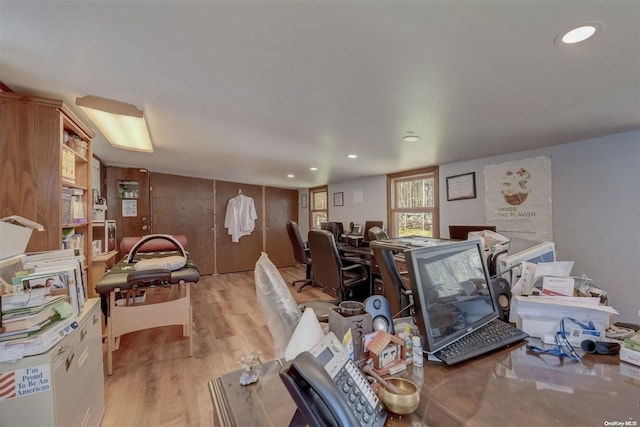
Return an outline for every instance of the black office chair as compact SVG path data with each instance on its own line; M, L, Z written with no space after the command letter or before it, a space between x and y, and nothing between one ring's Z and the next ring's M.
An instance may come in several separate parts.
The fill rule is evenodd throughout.
M481 231L485 230L496 231L496 226L484 225L449 225L449 238L457 240L468 240L468 233L474 231Z
M306 274L305 279L296 280L292 282L292 286L297 286L298 292L301 292L303 288L310 285L314 285L314 282L312 272L312 259L309 253L309 249L302 239L297 222L289 220L286 224L288 235L291 242L295 260L299 263L306 265ZM300 286L296 285L301 282Z
M413 315L413 304L414 306L412 291L407 286L400 272L392 251L379 246L373 243L374 258L378 266L383 281L384 293L389 302L391 308L392 316L399 315L408 310L407 315Z
M369 230L374 227L378 227L378 228L382 229L383 225L383 221L365 221L363 233L362 245L365 246L369 246L369 244L371 240Z
M368 232L370 241L378 240L389 239L388 233L380 227L376 226L370 228Z
M332 233L333 234L336 241L340 241L341 236L343 233L343 227L342 223L334 222L328 222L326 229L328 231Z
M325 230L310 230L308 243L313 261L312 266L312 272L314 280L325 288L325 292L340 301L355 299L354 288L363 284L369 285L369 279L368 266L364 264L356 263L349 265L345 265L339 254L333 234Z

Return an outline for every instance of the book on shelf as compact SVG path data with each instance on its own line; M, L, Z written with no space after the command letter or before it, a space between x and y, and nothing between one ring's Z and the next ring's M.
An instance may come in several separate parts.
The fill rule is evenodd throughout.
M65 250L76 250L80 251L83 250L85 237L84 233L80 232L76 232L76 228L71 227L63 229L63 233L62 246Z
M67 187L63 187L62 192L62 224L72 224L72 193L71 189Z
M70 149L65 146L62 152L62 165L61 170L63 179L69 182L75 182L75 153Z

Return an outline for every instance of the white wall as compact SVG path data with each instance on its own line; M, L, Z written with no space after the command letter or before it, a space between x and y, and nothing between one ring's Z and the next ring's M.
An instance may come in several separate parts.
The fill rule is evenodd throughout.
M533 150L440 166L440 224L441 236L448 237L448 224L484 224L484 166L514 160L545 155L551 156L553 234L558 253L558 259L575 261L573 275L586 274L594 283L608 292L609 304L621 312L617 319L639 323L640 297L640 176L637 171L640 167L640 132L631 132ZM447 202L445 195L446 176L476 171L477 199Z
M343 223L346 229L350 222L359 223L363 225L367 220L378 221L383 221L386 229L387 206L386 185L386 175L380 175L338 184L332 184L328 186L329 194L329 220ZM344 206L334 207L334 194L339 192L343 193Z
M631 132L544 148L440 166L440 237L448 237L449 224L484 224L484 166L501 162L545 155L551 156L552 176L552 208L554 241L558 249L558 259L575 261L573 273L577 275L585 274L608 293L610 304L621 312L617 320L640 323L640 176L637 171L640 167L640 132ZM344 222L386 219L386 176L383 175L329 186L330 220ZM446 202L446 177L476 171L477 199ZM333 208L333 192L344 191L345 207ZM353 189L364 191L364 203L352 204ZM308 231L308 209L300 209L300 223L305 223Z
M346 230L350 222L365 224L366 220L383 221L386 227L387 204L386 193L386 175L379 175L347 182L328 185L329 221L342 222ZM299 225L302 236L306 236L309 230L309 213L310 201L306 210L299 205ZM334 206L334 193L343 192L343 206ZM299 197L303 194L309 195L308 189L300 189ZM358 199L358 195L362 196L362 203Z

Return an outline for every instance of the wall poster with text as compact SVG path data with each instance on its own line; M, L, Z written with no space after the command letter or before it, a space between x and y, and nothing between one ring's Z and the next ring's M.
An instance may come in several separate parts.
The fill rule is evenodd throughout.
M511 238L515 237L539 242L544 241L553 241L552 230L551 161L549 156L531 158L485 166L485 219L487 224L496 226L497 232Z

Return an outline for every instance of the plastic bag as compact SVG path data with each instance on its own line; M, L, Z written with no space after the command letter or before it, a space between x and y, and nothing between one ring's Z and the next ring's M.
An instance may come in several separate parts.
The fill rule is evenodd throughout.
M276 266L271 262L266 253L263 252L255 266L254 274L256 286L257 300L268 328L272 336L274 343L275 359L284 357L286 347L302 315L301 311Z

